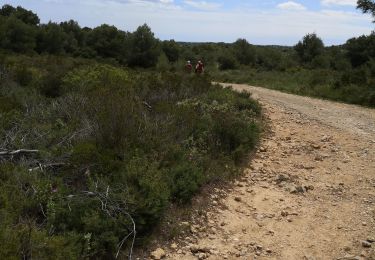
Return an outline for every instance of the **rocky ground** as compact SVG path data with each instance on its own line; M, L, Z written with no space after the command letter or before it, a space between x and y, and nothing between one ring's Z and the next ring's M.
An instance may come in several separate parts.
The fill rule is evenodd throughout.
M232 85L234 89L250 91L263 104L265 115L270 120L270 133L264 137L256 156L249 164L242 178L236 181L230 190L218 190L210 196L210 206L208 212L193 214L190 221L180 223L186 230L167 246L160 244L150 256L155 259L307 259L375 259L375 110L281 93L276 91L242 85Z

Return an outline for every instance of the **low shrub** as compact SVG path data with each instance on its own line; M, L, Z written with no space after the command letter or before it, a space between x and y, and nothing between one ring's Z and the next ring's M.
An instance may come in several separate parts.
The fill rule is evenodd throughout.
M239 173L242 160L254 148L260 131L259 124L260 106L246 93L237 93L212 84L209 75L190 75L167 72L137 72L102 64L90 66L62 61L66 66L58 75L38 67L29 67L36 77L23 85L15 81L11 84L0 85L1 100L0 121L0 140L4 149L14 150L20 148L38 149L38 152L11 157L0 158L5 164L0 165L1 190L0 195L1 258L17 257L60 258L59 251L69 258L112 258L119 254L125 255L133 242L135 225L137 233L135 243L142 243L163 216L169 203L186 204L207 183L231 178ZM12 101L10 92L17 93L17 101ZM47 80L49 76L56 77L58 82ZM29 99L19 98L27 93ZM16 230L11 234L12 226Z

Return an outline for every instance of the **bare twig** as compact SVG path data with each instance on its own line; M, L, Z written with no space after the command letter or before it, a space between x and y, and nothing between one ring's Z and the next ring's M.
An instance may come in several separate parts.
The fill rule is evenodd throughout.
M143 101L143 103L147 108L151 110L152 108L152 106L145 101Z
M67 142L71 142L76 136L80 134L90 130L91 128L92 127L88 127L83 129L82 129L75 132L71 135L66 137L60 142L57 145L59 146Z
M41 203L39 203L39 205L41 209L41 211L44 217L47 218L47 216L44 211L43 207Z
M11 156L21 154L38 153L39 153L39 150L20 149L19 150L9 151L0 151L0 156Z
M136 237L136 227L134 219L133 219L129 213L125 212L125 213L130 219L133 225L133 229L132 233L129 234L132 234L133 232L133 237L131 245L129 252L129 260L133 259L132 258L132 254L133 250ZM122 246L122 244L121 244L118 250L118 252L119 252ZM117 252L116 258L118 257L118 253Z
M37 170L41 170L42 171L47 168L51 168L60 167L68 165L69 164L61 162L59 163L54 163L42 164L38 163L40 164L36 167L30 168L29 171L30 172Z
M110 187L108 186L102 192L98 191L98 183L96 183L95 191L82 191L80 195L72 195L67 196L68 201L68 207L71 212L70 201L74 198L79 199L80 196L86 196L90 197L99 201L101 205L101 209L111 218L116 219L118 215L123 215L127 216L132 224L132 228L128 227L131 231L118 243L117 250L115 257L117 259L125 242L132 236L132 240L130 246L129 252L128 259L132 259L133 250L135 242L136 236L136 225L134 220L130 214L126 211L124 202L122 200L118 201L112 200L110 196L111 192L110 191Z

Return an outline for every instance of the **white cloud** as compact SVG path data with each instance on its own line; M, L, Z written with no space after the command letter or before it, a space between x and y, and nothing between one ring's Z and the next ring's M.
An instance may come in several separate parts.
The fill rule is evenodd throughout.
M197 9L206 10L214 10L219 8L223 5L219 3L217 3L202 1L185 0L184 3L189 6L193 7Z
M62 3L65 1L63 0L43 0L44 2L51 3ZM1 6L1 1L0 4Z
M173 0L128 0L126 1L116 0L119 2L144 2L155 3L170 4L174 2ZM113 0L115 1L117 1L115 0Z
M321 4L325 6L334 5L338 5L345 6L343 5L350 6L356 6L357 4L357 0L321 0Z
M252 9L229 12L222 10L206 12L181 9L172 12L164 9L157 12L151 13L144 9L136 9L132 8L132 11L127 11L125 16L127 21L131 22L131 30L145 22L150 25L156 36L162 39L169 39L173 38L178 41L219 41L232 42L239 38L246 38L250 42L256 44L276 44L295 45L306 33L316 32L324 41L326 45L337 44L342 44L348 39L357 36L370 33L372 29L371 20L367 17L361 14L353 12L323 11L313 11L303 10L296 12L263 11ZM120 23L115 24L121 27ZM122 29L129 30L129 27Z
M109 1L120 3L140 4L173 4L174 1L172 0L106 0Z
M158 11L159 10L178 10L182 8L175 4L173 0L81 0L85 5L92 6L97 6L98 8L109 9L113 10L114 14L123 9L125 6L131 10L133 8L138 6L150 10Z
M287 10L306 10L306 7L299 3L297 3L293 1L289 1L287 2L281 3L276 6L280 9Z

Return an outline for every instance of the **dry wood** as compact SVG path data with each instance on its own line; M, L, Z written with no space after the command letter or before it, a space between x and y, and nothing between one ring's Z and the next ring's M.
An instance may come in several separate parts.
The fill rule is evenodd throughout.
M0 156L11 156L21 154L26 154L39 153L39 150L22 149L17 149L19 150L9 151L0 151Z

